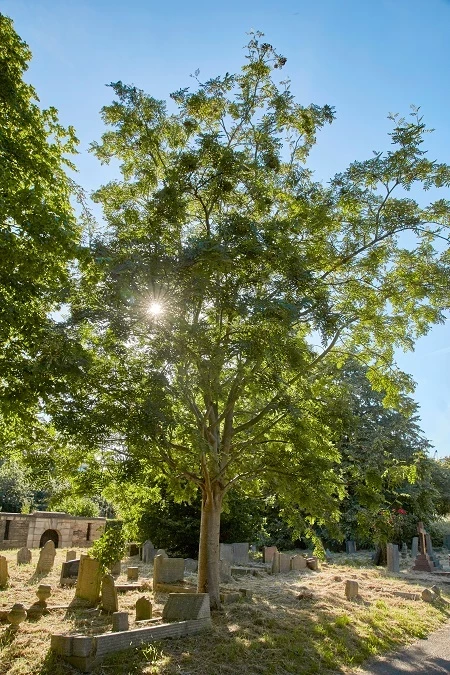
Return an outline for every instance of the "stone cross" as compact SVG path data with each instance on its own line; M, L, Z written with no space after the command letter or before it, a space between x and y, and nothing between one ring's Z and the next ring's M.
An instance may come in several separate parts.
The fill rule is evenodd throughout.
M102 580L101 597L102 607L103 611L109 613L118 612L118 597L117 590L115 586L114 579L111 575L105 575Z
M50 540L45 543L43 548L41 549L36 569L36 574L48 574L52 570L56 553L55 548L54 542Z
M422 522L419 522L417 527L419 538L419 548L421 553L425 555L427 554L426 539L426 532Z

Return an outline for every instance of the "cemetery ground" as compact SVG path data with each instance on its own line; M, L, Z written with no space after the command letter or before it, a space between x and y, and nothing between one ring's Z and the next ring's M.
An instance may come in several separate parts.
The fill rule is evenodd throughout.
M258 576L240 576L222 586L225 591L244 589L252 593L223 606L221 611L213 613L213 631L181 639L169 639L112 655L92 670L95 675L106 674L200 675L219 674L350 673L367 658L424 637L450 618L449 592L450 579L431 574L410 572L411 558L402 560L400 574L388 574L385 569L372 567L368 553L362 552L354 555L333 554L333 563L321 564L319 572L306 570L274 575L258 572ZM52 594L48 601L49 608L60 606L36 620L24 620L15 634L5 623L0 623L0 675L60 675L79 672L50 652L50 634L57 633L99 634L111 630L112 617L95 608L86 608L80 600L74 600L75 588L59 586L60 569L66 555L66 549L57 549L55 564L50 574L36 576L35 571L38 551L33 550L33 563L17 566L15 550L2 551L8 560L10 578L8 586L0 591L0 610L6 610L19 601L28 607L36 601L36 590L40 583L51 584ZM161 593L152 594L152 566L133 557L122 562L122 574L116 581L126 583L126 565L139 566L139 580L148 580L147 588L119 594L119 610L130 612L130 629L134 628L134 608L137 599L144 595L152 600L154 617L160 616L168 595ZM441 588L443 598L432 603L422 602L421 591L435 584ZM358 581L360 596L355 600L346 600L344 589L346 580ZM186 574L186 580L195 583L196 574Z

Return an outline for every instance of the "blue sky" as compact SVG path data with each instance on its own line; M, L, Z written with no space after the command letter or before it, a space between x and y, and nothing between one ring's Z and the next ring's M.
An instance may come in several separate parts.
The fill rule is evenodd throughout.
M240 68L248 30L258 29L288 60L285 70L292 80L292 89L300 102L335 105L338 120L320 134L310 162L318 178L326 180L354 160L367 158L373 150L388 148L388 112L408 113L410 104L420 105L427 124L437 130L428 140L429 157L450 163L449 87L450 65L450 0L441 0L261 0L230 0L224 3L197 1L105 0L0 0L0 11L14 19L16 30L32 49L33 60L26 78L36 87L43 106L53 105L59 110L62 123L74 125L81 143L77 161L80 183L89 191L109 179L114 169L103 167L86 151L91 141L100 137L103 129L98 110L112 99L110 90L103 85L118 80L134 84L158 98L167 98L170 92L192 84L189 75L200 67L202 79ZM435 327L417 343L415 353L398 354L398 364L418 382L415 397L421 406L422 427L440 456L450 455L450 324Z

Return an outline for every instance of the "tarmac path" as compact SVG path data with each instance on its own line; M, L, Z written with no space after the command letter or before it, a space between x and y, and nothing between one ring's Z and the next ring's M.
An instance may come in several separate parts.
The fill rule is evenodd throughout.
M450 623L445 627L429 635L427 639L421 639L411 645L384 657L375 659L363 669L354 671L355 675L402 675L409 674L450 675Z

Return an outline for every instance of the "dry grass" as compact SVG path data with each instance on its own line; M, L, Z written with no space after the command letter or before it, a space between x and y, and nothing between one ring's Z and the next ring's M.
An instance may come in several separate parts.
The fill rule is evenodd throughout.
M424 636L437 627L450 616L445 600L437 606L393 596L393 591L419 592L436 581L429 575L415 576L403 570L400 575L388 576L384 570L365 567L367 561L362 554L348 561L345 556L336 556L334 565L324 565L319 573L307 571L274 576L246 577L227 585L229 589L245 588L254 592L252 599L226 605L214 615L213 633L177 640L169 640L112 656L94 671L95 675L150 675L194 675L313 674L349 673L366 658ZM15 602L22 602L27 606L36 601L35 591L39 583L50 583L54 590L48 605L66 605L71 607L52 612L35 622L26 621L14 636L6 626L0 626L0 675L60 675L77 672L49 652L50 635L54 632L70 632L95 633L110 630L111 619L97 610L89 610L73 605L74 589L58 587L60 564L65 558L65 551L58 550L53 572L45 577L33 576L37 552L32 565L16 567L14 551L7 551L11 580L9 587L0 592L0 609L7 609ZM133 628L134 604L142 591L119 595L119 609L130 612L130 627ZM344 583L347 578L358 580L361 600L350 602L344 596ZM167 596L146 591L153 601L154 616L160 615ZM151 566L140 563L141 577L151 577ZM313 597L299 598L305 588Z

